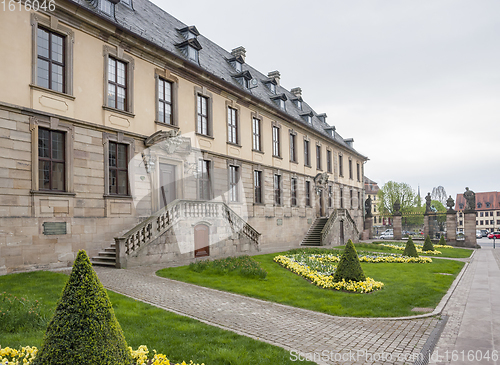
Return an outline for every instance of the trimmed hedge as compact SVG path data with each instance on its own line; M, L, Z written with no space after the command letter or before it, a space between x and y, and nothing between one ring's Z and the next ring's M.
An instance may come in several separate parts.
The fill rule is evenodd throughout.
M442 245L446 245L446 241L443 235L440 237L439 243L437 244Z
M358 255L353 243L350 239L349 239L345 247L345 249L341 257L333 278L333 282L340 282L343 278L346 282L350 280L355 282L364 281L366 277L361 267Z
M56 308L53 318L49 324L40 350L37 355L33 365L53 365L60 364L83 365L95 364L110 365L130 365L133 361L122 331L116 318L108 295L98 278L85 251L80 250L73 266L71 274Z
M429 235L427 235L423 246L422 251L434 251L434 248L431 240Z
M414 257L419 257L415 246L413 242L411 236L407 241L405 249L403 253L403 256Z

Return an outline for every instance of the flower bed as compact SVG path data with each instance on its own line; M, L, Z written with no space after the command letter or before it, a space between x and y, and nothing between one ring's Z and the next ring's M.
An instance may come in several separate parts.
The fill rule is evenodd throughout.
M361 282L346 281L334 282L332 274L335 270L335 266L330 262L321 262L316 260L317 264L316 267L323 271L321 272L310 268L305 262L299 262L287 256L279 255L274 258L275 262L295 273L302 276L316 285L322 288L329 289L350 291L360 293L366 293L381 289L385 285L381 282L378 282L370 278L366 278L366 280ZM296 257L300 255L292 255Z
M10 348L11 347L0 348L0 365L27 365L32 364L36 356L38 349L35 347L26 346L18 350ZM154 354L151 354L145 345L142 345L135 351L129 346L133 359L136 361L136 365L144 365L148 364L155 365L173 365L164 354L157 354L155 350L153 350ZM191 361L187 363L184 361L180 363L174 365L198 365Z
M418 253L428 254L437 255L442 254L442 252L437 250L431 251L423 251L422 249L423 245L419 244L415 244L416 249ZM390 244L383 243L379 243L380 246L388 247L391 248L404 251L405 247L405 245ZM440 245L436 244L432 246L435 248L453 248L453 246L445 245Z

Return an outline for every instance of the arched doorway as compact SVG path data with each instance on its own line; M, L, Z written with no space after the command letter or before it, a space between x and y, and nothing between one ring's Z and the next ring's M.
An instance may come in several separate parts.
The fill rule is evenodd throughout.
M201 223L194 226L194 257L200 257L209 256L210 252L209 251L209 227L205 224Z

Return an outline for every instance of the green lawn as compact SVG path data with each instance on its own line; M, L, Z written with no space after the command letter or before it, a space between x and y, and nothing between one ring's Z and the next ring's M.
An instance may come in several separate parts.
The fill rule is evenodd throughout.
M127 343L135 349L140 345L147 345L149 350L156 349L159 353L163 353L172 361L179 362L192 360L197 363L228 365L229 364L293 364L289 352L283 349L205 324L195 320L177 315L112 292L108 291L115 313L124 333ZM64 274L42 271L0 276L0 293L6 292L19 296L24 296L42 302L42 313L47 316L51 316L68 277ZM27 345L40 347L45 329L41 329L30 332L4 333L0 327L0 346L4 347L8 346L16 348ZM309 361L304 364L315 364Z
M451 260L441 260L433 258L433 262L429 264L411 264L361 263L366 275L386 285L382 290L368 294L358 294L322 289L311 284L301 277L279 266L273 259L279 253L262 255L251 257L261 264L262 268L268 272L266 279L246 279L236 275L221 275L206 272L198 273L191 270L186 266L159 270L157 274L164 277L266 300L340 316L373 317L382 317L405 316L420 314L410 310L415 307L435 307L446 292L456 276L465 263ZM442 275L438 273L448 273L453 275Z

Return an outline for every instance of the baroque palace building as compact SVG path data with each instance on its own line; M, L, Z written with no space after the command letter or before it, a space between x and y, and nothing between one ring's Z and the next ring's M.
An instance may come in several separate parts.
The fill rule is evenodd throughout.
M367 158L353 149L353 139L343 139L327 121L327 115L316 113L303 98L301 88L287 90L280 85L280 74L277 70L264 75L245 62L246 50L240 47L228 52L203 36L197 28L182 23L147 0L61 0L46 9L33 10L18 1L14 10L6 7L0 13L0 272L69 266L79 250L84 248L96 262L121 267L207 256L212 257L299 245L313 226L320 226L321 236L316 244L342 244L349 238L356 240L363 229L364 167Z

